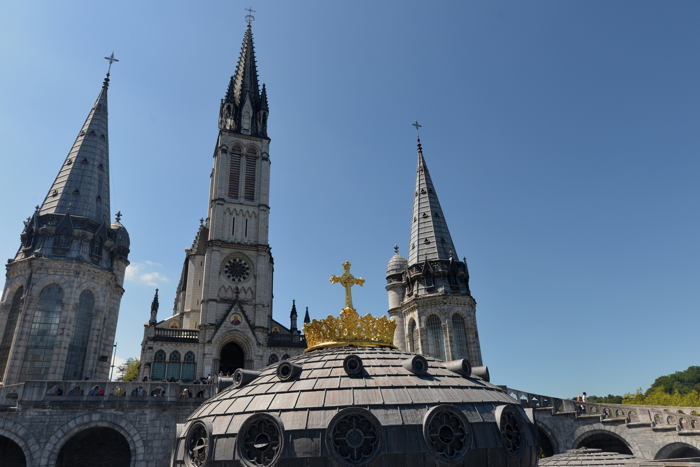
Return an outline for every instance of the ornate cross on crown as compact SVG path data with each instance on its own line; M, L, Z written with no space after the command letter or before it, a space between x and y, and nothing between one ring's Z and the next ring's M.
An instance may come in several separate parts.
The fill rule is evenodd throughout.
M340 283L345 289L345 306L342 311L356 311L353 306L352 301L352 294L351 290L352 286L357 285L362 286L366 279L354 277L350 272L351 262L346 261L342 264L344 268L344 273L340 276L333 275L329 278L331 283Z

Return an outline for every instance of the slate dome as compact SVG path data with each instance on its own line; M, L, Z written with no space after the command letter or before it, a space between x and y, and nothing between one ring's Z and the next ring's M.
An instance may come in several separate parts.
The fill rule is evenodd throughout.
M472 371L466 360L447 362L389 348L347 346L315 350L266 367L262 371L236 370L233 385L205 402L185 423L179 426L173 461L175 466L326 466L359 465L408 467L450 465L530 467L536 465L538 452L534 427L521 407L499 388L471 374L488 374L483 371Z
M397 253L399 252L397 250L394 255L389 259L386 270L386 275L389 276L400 273L404 272L407 268L408 261Z
M115 234L115 245L118 247L124 248L128 250L130 247L130 237L126 228L119 222L115 222L111 224L111 229Z

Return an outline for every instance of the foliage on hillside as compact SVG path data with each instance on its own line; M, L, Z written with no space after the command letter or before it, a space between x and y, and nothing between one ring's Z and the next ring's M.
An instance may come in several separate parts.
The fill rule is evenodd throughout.
M685 370L658 377L646 392L639 389L634 393L630 393L620 396L610 394L604 397L592 396L587 397L589 402L634 404L645 405L680 406L691 407L700 407L700 366L692 366Z

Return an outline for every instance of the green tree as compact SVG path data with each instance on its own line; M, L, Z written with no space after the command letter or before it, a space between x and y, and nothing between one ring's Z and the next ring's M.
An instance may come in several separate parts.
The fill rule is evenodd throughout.
M137 381L140 367L140 360L133 358L128 358L124 364L118 366L118 369L121 374L120 381Z

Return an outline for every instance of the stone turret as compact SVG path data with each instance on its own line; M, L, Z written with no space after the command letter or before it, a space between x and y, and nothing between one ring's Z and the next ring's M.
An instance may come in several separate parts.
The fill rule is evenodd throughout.
M290 314L290 331L294 334L297 330L297 317L298 317L295 303L294 299L293 302Z
M110 80L108 72L97 97L42 203L26 221L20 237L20 246L14 258L8 261L5 288L0 306L0 377L6 385L27 380L107 378L112 349L131 240L118 212L114 223L110 223L110 193L108 127L108 89Z
M449 229L424 157L420 138L417 143L418 156L410 234L408 260L398 255L398 246L388 264L386 273L389 315L397 324L394 344L402 350L422 353L442 359L468 358L473 365L481 365L482 360L475 317L476 302L471 295L466 260L459 261Z

